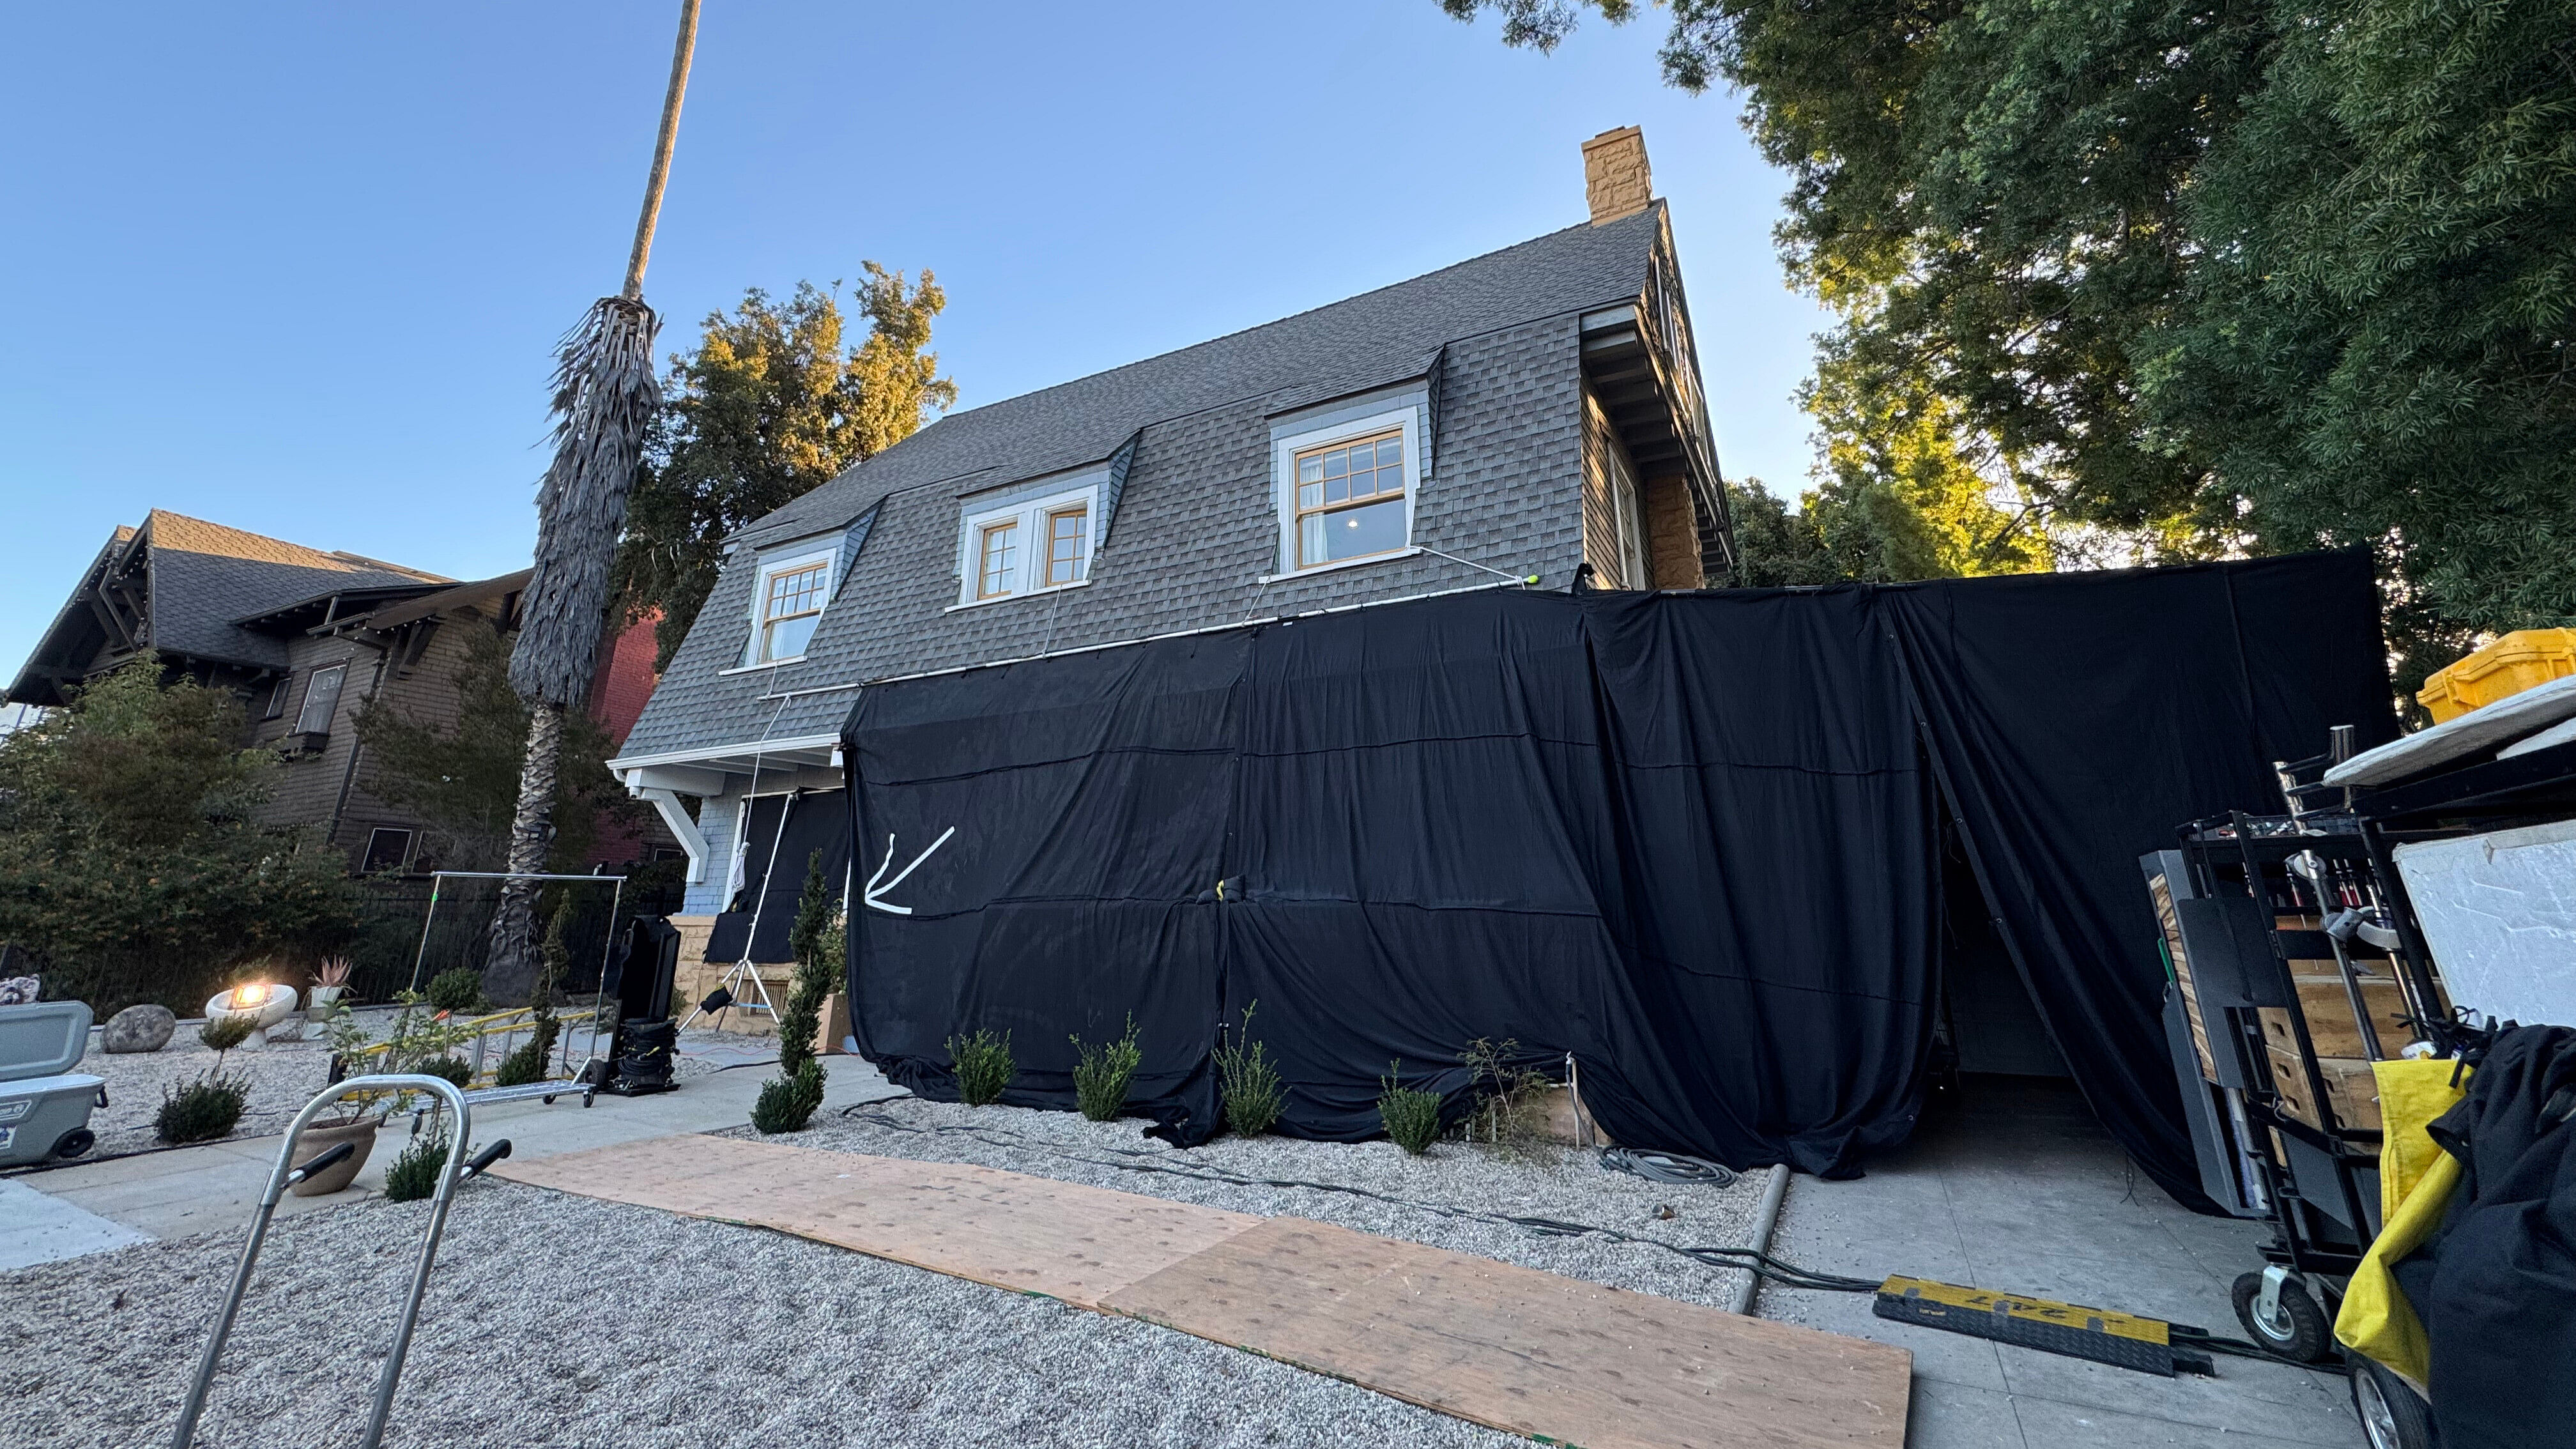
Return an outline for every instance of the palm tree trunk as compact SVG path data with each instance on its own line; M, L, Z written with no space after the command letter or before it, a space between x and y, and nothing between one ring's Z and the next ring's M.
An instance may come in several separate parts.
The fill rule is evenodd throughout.
M544 872L553 833L551 817L557 791L561 741L566 711L560 706L539 702L532 707L517 805L505 870L516 875ZM512 878L504 882L490 934L491 953L484 977L484 993L498 1004L524 1004L537 976L535 908L540 882Z
M532 708L507 870L515 874L543 871L550 842L565 713L586 697L600 637L613 609L605 585L649 419L660 400L650 354L658 319L642 302L642 283L670 167L698 22L700 0L681 0L680 23L647 187L619 297L601 300L565 342L556 382L557 456L540 491L538 545L510 682ZM534 987L539 963L535 914L537 881L506 880L490 933L484 992L496 1001L519 1004Z

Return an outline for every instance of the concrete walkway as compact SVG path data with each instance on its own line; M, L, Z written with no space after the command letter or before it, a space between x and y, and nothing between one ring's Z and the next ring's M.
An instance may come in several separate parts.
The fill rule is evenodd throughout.
M110 1249L140 1241L209 1232L243 1232L280 1152L282 1137L241 1139L66 1167L0 1181L0 1270ZM478 1145L507 1137L518 1161L677 1133L706 1132L745 1124L762 1082L775 1075L773 1067L747 1067L688 1078L674 1091L635 1099L601 1095L586 1109L575 1092L548 1104L530 1099L476 1108L471 1115L472 1136ZM350 1189L324 1197L284 1199L279 1217L362 1200L380 1194L386 1169L405 1142L409 1117L399 1117L380 1132L368 1163ZM898 1092L859 1058L831 1055L824 1111Z
M2257 1249L2269 1228L2190 1214L2129 1165L2070 1085L2056 1079L1994 1078L1974 1082L1958 1103L1935 1105L1909 1145L1872 1162L1867 1176L1851 1182L1796 1178L1770 1251L1798 1266L1873 1278L1898 1273L2139 1313L2242 1338L2227 1295L2236 1275L2263 1265ZM1916 1355L1909 1444L1916 1449L2060 1449L2111 1445L2121 1449L2270 1449L2364 1444L2341 1377L2221 1356L2216 1377L2163 1378L1876 1318L1867 1295L1794 1292L1766 1284L1757 1306L1761 1315L1898 1344Z

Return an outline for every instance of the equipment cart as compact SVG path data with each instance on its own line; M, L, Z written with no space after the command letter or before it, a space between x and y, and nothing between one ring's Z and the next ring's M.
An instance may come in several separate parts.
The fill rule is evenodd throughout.
M2214 816L2180 828L2177 848L2141 857L2168 964L2167 1031L2206 1192L2233 1215L2272 1221L2265 1267L2237 1279L2233 1300L2247 1334L2285 1356L2322 1363L2338 1352L2331 1328L2344 1285L2381 1227L2379 1168L2382 1124L2371 1062L2405 1055L2453 1057L2483 1035L2457 1014L2401 870L2405 847L2576 814L2576 745L2471 763L2374 787L2345 784L2343 740L2327 756L2278 766L2288 814ZM2415 1449L2425 1406L2393 1375L2355 1358L2355 1399L2379 1449Z

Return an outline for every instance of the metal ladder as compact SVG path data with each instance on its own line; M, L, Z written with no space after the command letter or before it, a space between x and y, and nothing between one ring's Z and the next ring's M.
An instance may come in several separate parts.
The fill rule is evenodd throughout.
M174 1449L193 1449L196 1428L218 1365L276 1209L287 1188L345 1160L355 1150L350 1143L337 1144L300 1166L294 1165L294 1152L302 1134L323 1108L357 1091L421 1091L440 1096L456 1113L455 1127L435 1194L429 1225L377 1387L373 1407L360 1445L375 1449L381 1440L455 1188L510 1152L508 1139L498 1140L468 1161L470 1113L465 1094L447 1079L417 1074L382 1074L346 1079L327 1088L302 1109L288 1129L277 1162L255 1214L236 1272L202 1355L172 1440Z

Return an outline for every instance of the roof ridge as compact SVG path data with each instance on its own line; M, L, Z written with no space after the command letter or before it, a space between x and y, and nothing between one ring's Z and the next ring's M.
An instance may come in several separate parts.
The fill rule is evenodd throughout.
M444 576L344 551L328 551L249 530L157 507L150 509L144 527L151 532L155 546L277 564L349 571L365 570L403 574L427 582L449 582ZM175 530L167 528L170 522L184 526Z
M1536 247L1567 233L1594 229L1597 224L1586 221L1538 235L1425 272L1175 348L941 416L929 426L1006 404L1022 402L1064 389L1205 348L1210 348L1245 336L1478 265L1522 249ZM1648 215L1662 202L1658 198L1652 207L1635 215Z

